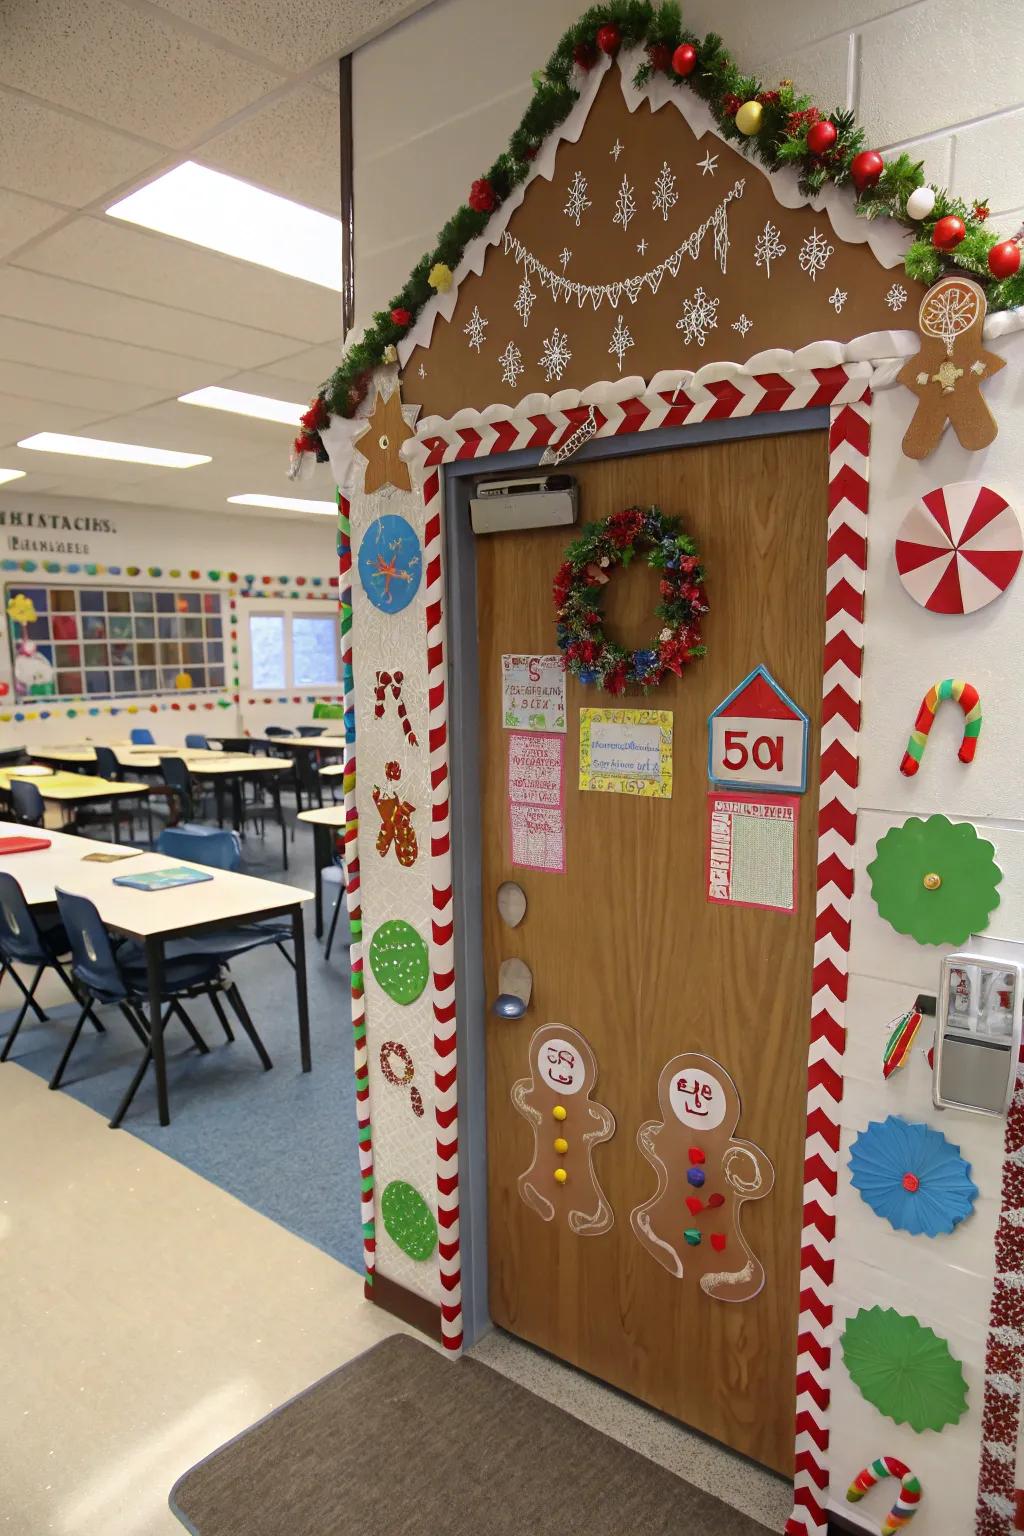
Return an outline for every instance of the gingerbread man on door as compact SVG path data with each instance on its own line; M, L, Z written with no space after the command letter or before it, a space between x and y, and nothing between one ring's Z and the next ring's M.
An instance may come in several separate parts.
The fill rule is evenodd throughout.
M530 1076L515 1082L510 1093L514 1107L534 1128L533 1162L517 1181L522 1199L547 1222L562 1214L576 1236L599 1235L610 1229L615 1217L599 1183L593 1162L593 1149L613 1136L616 1121L610 1110L591 1099L598 1075L597 1061L589 1044L577 1031L553 1022L536 1030L529 1044Z
M741 1109L737 1088L725 1068L708 1056L687 1052L670 1060L659 1077L658 1096L662 1119L645 1122L636 1133L639 1149L658 1173L657 1193L630 1213L634 1234L653 1257L676 1278L695 1277L704 1293L716 1299L737 1302L750 1300L762 1290L766 1273L741 1232L740 1213L744 1201L766 1197L774 1185L774 1167L760 1147L734 1137Z

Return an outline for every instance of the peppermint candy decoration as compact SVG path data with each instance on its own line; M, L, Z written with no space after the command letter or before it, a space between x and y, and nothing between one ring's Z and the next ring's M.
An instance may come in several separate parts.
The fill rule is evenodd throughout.
M962 614L976 611L1001 596L1015 576L1024 550L1024 539L1017 516L1001 494L976 482L961 482L938 488L924 495L905 517L896 539L895 556L901 583L912 598L933 613Z

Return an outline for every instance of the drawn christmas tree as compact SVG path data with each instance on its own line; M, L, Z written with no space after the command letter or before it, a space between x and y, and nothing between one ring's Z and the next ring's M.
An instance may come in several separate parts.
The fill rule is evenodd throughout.
M787 247L781 240L779 230L769 221L755 243L755 265L765 268L766 274L770 279L770 265L773 260L777 260L786 253Z
M613 223L621 225L624 232L628 229L628 224L637 212L634 194L634 189L628 181L628 177L624 174L621 185L616 197L616 212L613 218Z
M652 196L652 209L661 213L664 221L668 221L669 211L678 201L678 196L675 190L676 177L671 171L667 161L665 161L655 181Z
M572 218L578 229L581 218L586 209L592 206L591 200L587 197L588 185L587 179L577 169L568 190L568 199L563 211L568 217Z
M823 270L835 248L814 228L804 241L798 257L800 267L814 281L818 272Z

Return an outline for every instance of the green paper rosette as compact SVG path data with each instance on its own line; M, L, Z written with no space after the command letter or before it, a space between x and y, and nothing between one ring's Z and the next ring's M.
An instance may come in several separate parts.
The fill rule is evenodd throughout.
M947 1342L915 1318L879 1306L861 1310L847 1321L841 1340L844 1361L851 1378L867 1401L898 1424L908 1423L918 1434L927 1429L938 1431L960 1419L967 1408L967 1388L960 1362L952 1355Z
M993 845L980 837L971 823L953 823L943 815L934 815L925 820L914 817L888 831L876 844L876 857L866 868L872 882L871 893L880 915L899 933L907 934L923 945L962 944L974 933L984 930L1000 900L997 888L1003 876L995 862Z

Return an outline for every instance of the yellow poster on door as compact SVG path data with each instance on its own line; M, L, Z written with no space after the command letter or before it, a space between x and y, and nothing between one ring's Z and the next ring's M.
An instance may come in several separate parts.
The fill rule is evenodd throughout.
M672 798L672 715L671 711L634 709L585 709L580 710L580 748L579 789L659 798Z

